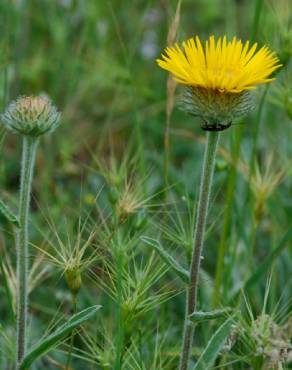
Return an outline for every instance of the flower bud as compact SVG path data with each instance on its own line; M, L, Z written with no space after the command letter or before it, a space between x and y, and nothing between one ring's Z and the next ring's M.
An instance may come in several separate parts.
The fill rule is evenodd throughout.
M28 96L20 97L9 105L5 112L1 117L2 122L5 127L13 132L28 136L37 137L43 134L52 132L59 124L60 118L60 114L52 104L49 98L43 94L39 96Z

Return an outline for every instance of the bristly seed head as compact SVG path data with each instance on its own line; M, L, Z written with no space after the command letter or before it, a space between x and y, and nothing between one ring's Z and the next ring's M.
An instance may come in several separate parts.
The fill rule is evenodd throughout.
M26 96L20 97L11 103L6 110L1 116L1 121L5 127L13 132L28 136L37 137L44 134L53 132L59 124L60 120L60 114L50 100L46 95L42 95L38 96Z

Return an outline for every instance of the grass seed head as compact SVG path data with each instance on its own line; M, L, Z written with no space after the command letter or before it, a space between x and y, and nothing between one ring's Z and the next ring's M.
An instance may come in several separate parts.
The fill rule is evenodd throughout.
M284 179L287 172L284 168L278 168L272 166L273 162L273 157L269 156L267 160L265 165L265 169L260 169L259 165L257 164L255 169L255 173L251 176L250 183L251 189L254 196L255 202L254 211L256 219L259 220L262 218L265 213L265 208L267 200L271 197L277 187Z
M36 288L46 279L49 274L50 267L44 263L44 256L39 252L35 257L31 266L29 270L28 279L28 293L30 294ZM7 280L10 292L11 292L13 307L16 308L17 294L17 278L15 270L10 259L7 254L7 258L3 266L5 273L8 278Z
M66 230L67 234L66 240L62 238L57 231L55 225L50 225L52 228L55 240L47 240L50 248L38 248L45 256L48 261L62 271L69 289L73 296L77 296L78 293L82 285L82 274L87 271L93 263L97 260L98 256L94 248L91 247L96 234L95 225L92 230L87 231L87 219L82 225L80 219L77 233L74 237L71 237L68 229Z
M266 213L266 207L267 201L273 194L279 185L282 183L289 173L289 166L286 162L285 164L275 162L274 156L268 155L265 160L263 164L256 163L255 169L251 175L250 170L248 163L242 159L238 163L238 169L242 175L249 184L252 194L254 198L254 216L257 221L261 220ZM232 160L229 153L222 151L223 156L231 163Z
M141 190L141 184L136 184L136 186L126 181L124 187L120 193L117 200L116 205L116 212L120 220L124 220L128 218L132 214L136 213L146 205L147 199L146 200L143 193Z

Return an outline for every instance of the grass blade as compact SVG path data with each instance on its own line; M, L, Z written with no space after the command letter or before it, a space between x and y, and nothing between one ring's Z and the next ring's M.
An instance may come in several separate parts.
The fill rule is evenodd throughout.
M20 223L18 218L9 208L0 198L0 213L6 220L7 221L17 226L18 227L20 227Z
M74 315L64 324L58 328L55 331L33 347L26 355L21 363L20 370L25 370L29 369L33 362L49 351L54 347L66 336L74 329L95 314L99 310L101 306L93 306L88 308L87 308L80 312Z

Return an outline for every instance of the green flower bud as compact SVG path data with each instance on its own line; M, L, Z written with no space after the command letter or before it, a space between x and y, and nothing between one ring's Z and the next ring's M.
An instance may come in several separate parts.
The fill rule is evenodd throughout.
M52 104L48 97L44 95L38 96L28 96L20 97L15 101L11 103L1 117L1 121L5 127L15 133L19 133L23 135L35 137L54 131L59 124L60 118L60 114Z
M186 90L182 100L181 108L189 114L200 117L203 121L202 129L208 131L221 131L231 126L234 119L245 115L254 110L254 105L250 93L246 91L238 93L222 93L215 90L198 87L188 87Z
M78 293L81 287L82 283L82 279L80 269L75 267L72 268L68 268L65 272L65 277L68 287L72 294L72 295L76 296Z

